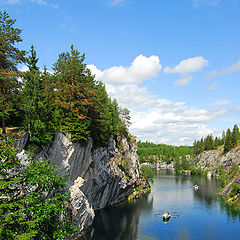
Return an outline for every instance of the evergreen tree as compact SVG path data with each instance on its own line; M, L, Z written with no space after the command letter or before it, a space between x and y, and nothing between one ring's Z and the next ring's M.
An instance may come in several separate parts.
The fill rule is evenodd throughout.
M131 124L130 119L131 119L130 115L130 111L126 108L122 108L121 110L120 108L120 112L121 126L120 131L123 136L127 137L128 135L128 128Z
M29 69L26 73L23 74L23 79L24 87L22 93L22 108L24 112L24 129L30 133L30 140L39 144L44 144L50 141L52 137L51 133L49 117L49 112L50 103L45 101L44 88L44 79L42 74L37 66L38 59L36 56L36 52L32 46L30 51L30 55L27 59L27 65Z
M225 153L231 150L232 147L231 136L232 135L230 129L227 129L225 141L224 150Z
M231 137L231 141L232 147L234 147L238 145L238 141L240 137L239 129L237 125L235 124L233 129Z
M119 134L121 126L120 112L117 101L115 100L117 99L115 99L111 101L110 109L110 113L111 117L110 115L111 123L110 125L111 129L111 134L116 137L117 137L118 133Z
M75 141L82 140L86 140L90 134L89 127L91 123L88 113L90 106L94 104L95 87L95 83L94 79L89 70L83 62L85 59L85 55L80 55L79 51L74 49L72 44L71 48L71 52L61 53L57 61L54 65L56 83L55 88L55 104L56 106L54 115L56 120L57 120L56 124L61 130L65 130L72 133L72 140Z
M90 105L89 116L91 120L91 123L89 128L91 132L91 137L93 138L95 145L107 145L109 141L109 139L111 135L111 118L110 109L111 101L106 91L105 86L102 82L98 82L96 86L96 95L94 98L95 104L91 106Z
M219 141L217 137L216 136L214 142L213 146L216 151L219 145Z
M0 92L1 96L0 100L1 104L2 131L4 135L6 132L6 118L11 110L10 97L13 90L18 87L18 83L17 76L18 73L17 68L18 63L24 62L24 58L25 52L18 49L14 44L21 42L22 40L20 36L22 29L14 28L13 26L16 20L10 18L6 11L0 11Z

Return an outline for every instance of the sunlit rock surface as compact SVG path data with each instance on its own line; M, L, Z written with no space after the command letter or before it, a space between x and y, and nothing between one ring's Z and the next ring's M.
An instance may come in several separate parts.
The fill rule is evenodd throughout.
M85 145L71 142L71 138L70 134L64 133L57 131L52 143L44 147L43 150L34 158L51 159L51 165L56 165L59 169L61 175L67 175L69 179L68 186L71 198L72 212L80 228L91 225L94 215L93 210L100 209L120 202L126 200L129 195L132 194L137 187L143 191L150 186L145 181L139 171L139 164L137 154L137 146L135 142L130 142L123 138L118 138L118 146L113 138L110 139L108 147L94 148L92 139L90 137ZM26 162L24 150L19 153L19 157L23 157Z

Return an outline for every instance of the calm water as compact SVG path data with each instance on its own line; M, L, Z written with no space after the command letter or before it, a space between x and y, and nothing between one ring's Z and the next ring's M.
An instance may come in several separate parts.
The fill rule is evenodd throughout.
M162 171L156 172L152 189L152 193L132 203L125 203L109 208L101 210L97 212L93 227L85 239L100 240L155 240L160 239L193 240L197 239L205 240L210 239L223 240L240 239L240 213L235 208L225 204L216 194L217 190L216 181L212 179L209 180L203 177L181 176L177 176L171 171ZM164 211L169 211L173 217L165 224L161 217ZM200 187L197 191L193 187L196 182Z

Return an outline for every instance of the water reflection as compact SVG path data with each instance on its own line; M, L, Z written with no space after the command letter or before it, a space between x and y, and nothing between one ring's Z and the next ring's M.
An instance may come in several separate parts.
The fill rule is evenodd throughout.
M153 200L152 196L147 195L137 200L129 203L124 203L111 207L97 211L95 219L92 228L88 233L88 235L85 235L85 239L89 239L93 240L97 239L106 240L112 239L113 240L123 240L121 239L135 240L136 239L139 220L140 214L144 214L144 213L148 215L152 210Z
M191 176L190 179L190 181L194 184L192 185L196 184L200 187L197 190L193 189L193 193L194 199L198 200L206 204L207 207L209 208L214 204L218 197L217 192L218 192L218 188L216 179L210 179L210 180L206 177L195 176Z
M228 218L230 218L235 221L239 221L240 223L240 215L239 208L236 207L225 202L225 200L221 198L220 201L220 207L221 211L227 214Z
M136 240L177 239L175 240L200 239L210 240L217 239L239 239L240 233L240 212L235 208L227 204L217 195L218 189L216 180L198 176L188 176L176 175L174 171L170 170L161 171L155 171L154 182L152 188L152 193L134 202L121 204L108 208L97 211L93 226L88 233L81 239L96 240ZM169 211L171 215L171 219L165 224L162 217L165 211ZM195 190L194 185L200 185L199 189Z

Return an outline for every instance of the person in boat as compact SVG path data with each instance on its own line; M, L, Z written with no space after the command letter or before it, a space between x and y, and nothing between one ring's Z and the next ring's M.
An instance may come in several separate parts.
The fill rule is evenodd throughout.
M196 191L199 187L196 183L194 187L195 189Z
M171 216L169 212L164 212L163 216L163 220L166 221L168 221L169 220Z

